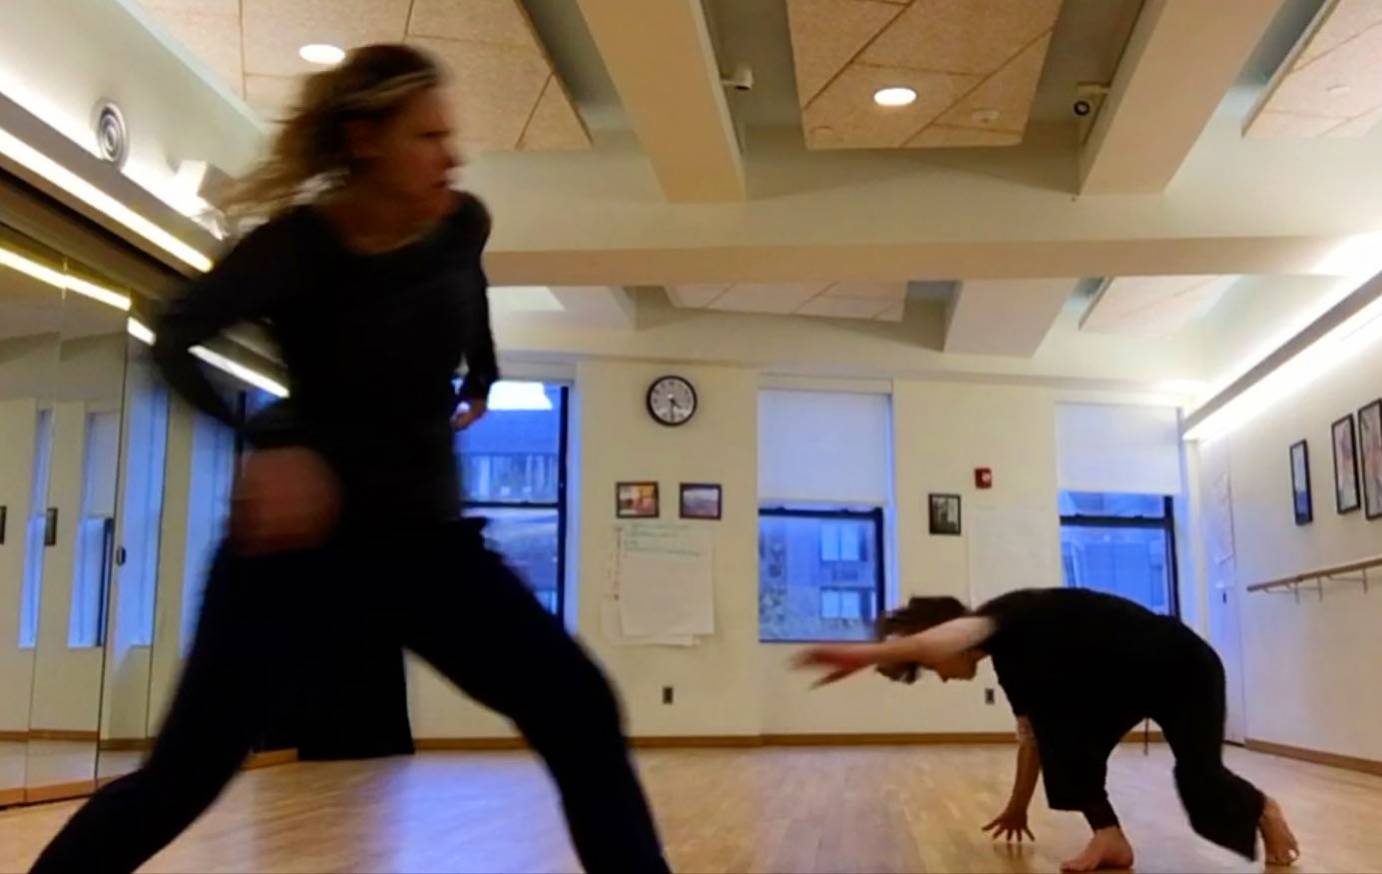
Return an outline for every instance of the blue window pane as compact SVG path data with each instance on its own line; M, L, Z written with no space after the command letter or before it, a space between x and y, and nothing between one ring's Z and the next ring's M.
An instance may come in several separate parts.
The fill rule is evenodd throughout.
M876 521L871 515L859 518L774 515L766 512L760 516L760 639L766 641L859 640L872 639L881 577L878 561L881 552Z
M473 502L500 503L555 503L559 500L562 390L559 385L544 385L539 392L513 393L516 403L492 405L490 413L457 436L456 447L460 457L464 499Z
M502 555L507 563L533 591L540 601L553 613L558 610L559 566L559 543L558 510L549 509L488 508L467 510L466 515L486 518L485 536L490 548Z
M1103 517L1162 519L1166 516L1164 496L1159 495L1108 493L1095 493L1063 491L1060 495L1060 515L1064 517L1090 516Z
M1061 531L1062 555L1066 586L1097 590L1132 600L1158 613L1171 613L1171 575L1167 532L1160 528L1112 528L1065 525Z

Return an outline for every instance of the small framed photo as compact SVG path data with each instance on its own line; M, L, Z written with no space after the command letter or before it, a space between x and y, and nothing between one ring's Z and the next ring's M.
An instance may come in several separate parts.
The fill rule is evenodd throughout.
M693 483L681 483L680 488L680 517L685 519L720 520L722 516L722 487L717 484Z
M961 497L957 494L929 494L929 530L932 535L958 536L962 533L961 516Z
M1331 430L1333 452L1334 476L1337 512L1343 514L1357 511L1361 506L1361 502L1354 420L1353 414L1349 414L1333 423Z
M1290 446L1291 476L1294 518L1297 525L1305 525L1313 522L1313 500L1310 480L1308 446L1307 441L1302 440Z
M617 484L616 493L617 501L616 512L617 518L658 518L660 514L658 482L621 482Z
M1361 495L1366 517L1371 520L1382 517L1382 400L1377 400L1360 409L1357 414L1357 437L1361 479Z

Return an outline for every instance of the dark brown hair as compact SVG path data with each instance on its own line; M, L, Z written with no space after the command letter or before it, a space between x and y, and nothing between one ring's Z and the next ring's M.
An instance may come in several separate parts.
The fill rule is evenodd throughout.
M969 614L968 608L959 599L949 596L930 596L926 597L912 597L905 606L885 614L878 619L875 625L875 637L881 640L896 636L910 636ZM919 662L879 665L877 671L892 680L910 684L916 682L922 669Z
M310 76L304 84L297 103L273 139L268 157L236 185L226 205L232 217L271 216L292 204L312 181L323 181L328 186L340 184L352 169L347 130L352 122L385 120L399 110L410 97L442 83L443 70L431 57L412 47L399 44L379 44L353 49L339 66Z

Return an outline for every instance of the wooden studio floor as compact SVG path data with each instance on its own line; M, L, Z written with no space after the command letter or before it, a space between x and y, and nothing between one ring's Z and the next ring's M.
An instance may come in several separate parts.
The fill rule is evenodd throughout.
M1087 835L1080 816L1048 811L1039 791L1031 822L1038 843L1013 850L989 842L979 829L1005 802L1014 758L1011 747L914 747L790 748L642 751L638 758L674 869L685 872L1048 872L1081 847ZM286 765L244 773L209 814L143 869L151 872L334 871L577 871L553 791L538 764L526 753L423 753L414 757L364 762ZM1305 849L1299 872L1382 872L1382 778L1230 749L1229 765L1281 800ZM1168 750L1156 744L1145 758L1141 746L1124 745L1110 766L1110 790L1139 856L1137 870L1147 872L1234 872L1263 870L1199 839L1190 832L1173 790ZM77 806L63 803L0 811L0 871L22 871Z

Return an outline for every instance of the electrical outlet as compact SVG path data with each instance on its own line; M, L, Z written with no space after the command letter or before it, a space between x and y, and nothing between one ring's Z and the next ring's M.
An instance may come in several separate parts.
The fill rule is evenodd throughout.
M662 689L662 703L665 705L670 705L674 703L674 688L671 686L664 686Z
M996 702L995 690L992 688L986 688L984 691L985 704L990 705L994 705Z

